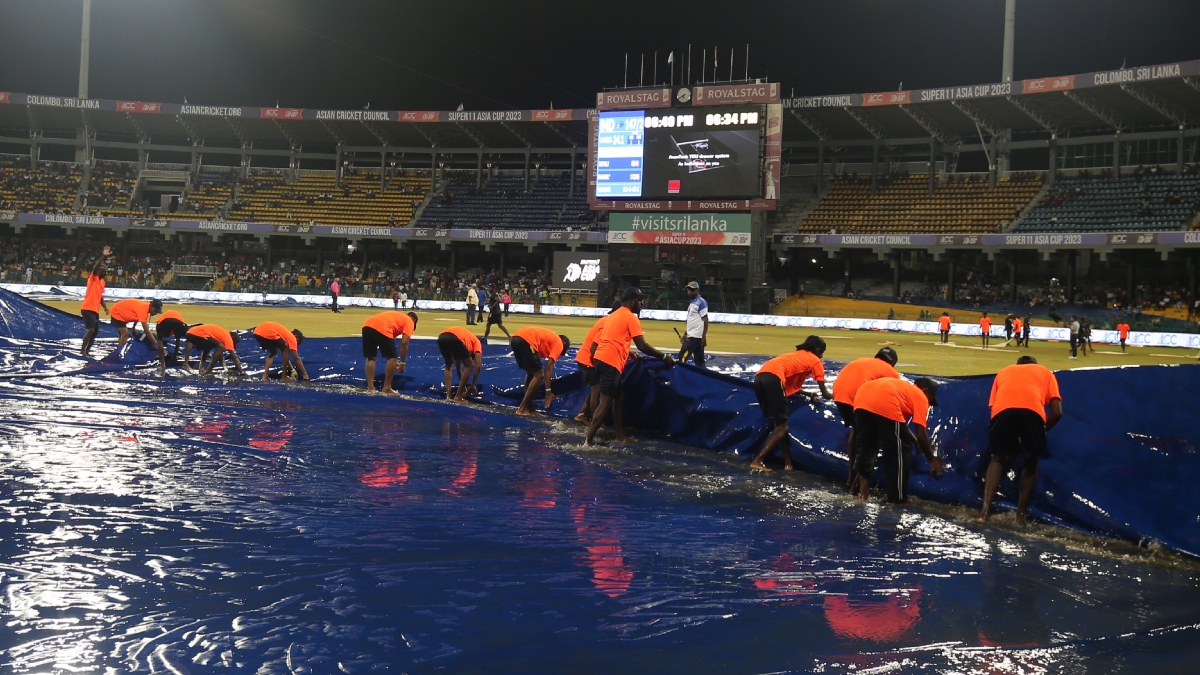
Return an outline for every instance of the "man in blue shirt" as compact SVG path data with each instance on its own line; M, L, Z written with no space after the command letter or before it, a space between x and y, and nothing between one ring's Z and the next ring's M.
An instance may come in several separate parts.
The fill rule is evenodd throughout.
M704 350L707 345L707 333L709 324L708 313L708 303L700 294L700 289L697 282L693 281L687 284L686 288L690 301L687 312L686 325L686 332L681 339L682 343L678 358L679 362L684 362L687 355L691 355L696 366L703 367L705 361Z

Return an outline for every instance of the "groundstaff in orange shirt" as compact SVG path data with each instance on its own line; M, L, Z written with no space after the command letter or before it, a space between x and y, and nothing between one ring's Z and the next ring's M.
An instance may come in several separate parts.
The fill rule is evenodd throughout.
M660 352L645 340L638 315L642 308L645 297L637 287L630 287L625 290L621 297L621 307L608 315L603 329L592 353L599 383L600 398L585 435L585 443L592 446L595 435L611 408L613 414L617 442L626 442L623 424L623 401L620 380L628 359L631 344L636 344L640 351L649 356L662 359L668 367L673 367L675 363L673 356Z
M95 264L88 277L84 299L81 308L81 313L85 326L85 334L83 338L81 353L85 357L89 355L90 349L99 329L99 312L102 308L107 314L108 310L103 298L106 287L105 276L105 261L111 254L111 247L105 246L100 257Z
M437 339L437 344L444 361L444 371L446 400L465 401L468 394L476 392L481 369L482 341L467 329L460 326L451 326L440 333ZM456 367L460 384L456 393L452 387L453 371Z
M876 460L882 449L884 457L885 477L884 486L888 502L900 504L907 502L907 487L912 461L911 449L913 433L908 430L907 422L910 418L916 426L916 444L929 461L932 475L940 475L943 469L943 461L934 454L926 428L929 408L937 405L937 384L929 378L918 378L912 384L900 379L882 378L863 384L858 390L855 400L855 426L857 445L856 457L860 498L866 500L869 495L869 481L874 472Z
M568 336L557 334L547 328L528 326L515 331L510 338L510 347L519 367L526 372L524 397L516 412L521 415L532 414L532 398L534 393L543 382L545 383L545 396L544 407L548 408L554 397L552 390L553 369L556 362L570 347Z
M833 384L833 399L845 426L849 427L850 431L848 440L849 474L847 485L853 492L858 490L857 474L855 468L856 444L856 435L854 425L854 405L855 397L860 387L867 382L885 377L899 379L900 375L893 369L899 357L893 348L884 346L873 358L861 358L849 363L838 372Z
M388 311L374 314L365 321L362 327L362 342L365 364L366 389L369 393L375 391L375 382L376 356L381 353L386 360L385 372L382 392L386 394L394 393L391 385L395 373L404 373L410 340L416 326L418 318L414 312L404 313L393 311ZM398 336L402 337L398 362L395 340Z
M754 378L754 390L763 416L773 421L775 425L760 451L750 464L751 469L769 471L762 461L787 437L789 412L786 398L800 392L803 382L810 377L818 384L822 397L828 400L832 396L826 388L822 360L826 347L825 341L817 335L811 335L801 344L796 346L796 351L770 359L760 369ZM785 470L795 470L786 442L781 451ZM813 402L818 400L818 394L814 393L808 395Z
M599 379L595 366L593 354L607 320L607 315L599 318L589 330L577 351L576 360L582 381L590 388L589 394L585 399L580 411L573 419L586 425L590 422L592 412L598 407L599 397ZM610 310L610 314L622 306L620 302L616 302Z
M215 324L199 324L189 328L186 334L186 345L182 362L182 366L185 371L190 371L189 357L191 348L195 346L201 352L198 375L210 374L219 360L224 367L224 355L228 352L236 366L238 374L244 375L245 371L241 362L236 353L236 345L239 341L238 336Z
M308 381L309 377L298 352L299 347L305 336L298 330L288 330L283 325L273 322L262 322L253 331L254 337L262 349L267 351L262 380L267 381L271 365L277 352L281 355L281 380L293 380L291 362L295 361L295 367L303 381Z
M990 515L991 506L1007 463L1019 456L1023 457L1024 463L1020 477L1019 495L1016 516L1018 524L1026 522L1028 505L1036 482L1039 460L1046 450L1046 432L1055 426L1062 417L1062 403L1056 376L1030 356L1021 356L1016 364L1001 369L994 380L989 401L992 413L988 434L991 459L986 475L983 506L978 518L979 522L986 522ZM1051 413L1045 414L1048 406Z
M127 323L141 324L145 340L149 341L157 351L158 343L149 328L149 317L162 313L162 302L158 298L147 301L136 299L126 299L113 304L109 311L110 323L118 329L119 338L118 345L118 351L129 339L131 334Z

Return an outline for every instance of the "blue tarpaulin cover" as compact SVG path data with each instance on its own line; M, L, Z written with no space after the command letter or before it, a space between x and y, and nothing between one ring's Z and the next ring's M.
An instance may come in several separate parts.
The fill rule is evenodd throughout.
M1193 486L1200 484L1199 430L1187 410L1200 396L1200 365L1088 368L1057 373L1064 401L1064 419L1049 435L1050 454L1043 459L1031 511L1040 518L1103 535L1150 542L1200 557L1200 498ZM625 371L625 417L628 427L719 452L752 454L765 439L772 425L760 415L749 377L766 357L712 358L709 371L682 364L671 370L653 359L633 358ZM99 361L77 355L83 328L81 319L0 289L0 378L39 377L72 374L154 373L155 353L141 341L131 341L121 353L112 353L115 330L104 325L93 351ZM917 459L909 491L919 498L978 507L987 460L988 395L993 378L982 377L940 378L939 406L930 412L929 431L948 468L942 477L932 478L924 458ZM842 480L847 474L846 432L832 403L811 404L802 398L793 403L788 449L800 469ZM362 386L363 360L358 338L307 339L300 350L316 386ZM507 346L486 345L479 403L514 407L522 394L523 372L516 367ZM405 372L393 385L399 392L419 396L443 396L443 362L433 340L413 340ZM577 412L587 392L569 357L556 366L555 399L548 413L567 419ZM237 350L249 369L260 372L265 354L252 339L244 339ZM1001 507L1015 502L1016 486L1007 476L1001 487ZM828 377L836 377L836 364L827 369ZM382 396L375 405L390 405Z

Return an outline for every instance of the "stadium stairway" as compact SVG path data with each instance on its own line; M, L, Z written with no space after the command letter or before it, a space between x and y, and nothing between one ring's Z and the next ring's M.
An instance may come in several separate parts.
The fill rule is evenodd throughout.
M1200 494L1192 488L1200 481L1200 429L1194 424L1188 405L1200 396L1200 365L1081 369L1057 373L1067 414L1050 435L1050 452L1042 461L1031 513L1042 520L1101 535L1162 546L1200 558ZM759 412L749 374L757 371L766 357L716 357L711 371L681 364L672 369L652 359L632 359L624 373L626 423L634 429L695 447L747 455L759 448L773 427ZM117 377L146 387L163 378L188 378L203 396L254 396L256 390L285 385L223 378L198 379L175 370L158 373L153 351L139 340L130 341L124 351L94 362L74 355L82 320L0 289L0 341L9 357L0 364L0 399L5 399L3 379L65 375ZM924 459L915 462L909 491L920 499L979 507L987 461L988 399L992 377L938 378L941 405L932 409L928 427L948 470L940 477L930 477ZM802 398L791 401L788 449L800 469L826 476L839 486L847 475L846 432L831 402L812 403ZM302 352L314 384L295 386L335 393L361 385L361 349L356 338L316 338L305 341ZM434 340L413 340L406 370L393 385L405 395L438 399L443 398L443 362ZM513 364L507 348L484 347L483 394L476 402L511 410L522 395L523 373ZM589 392L568 357L555 366L555 398L548 413L562 420L573 415ZM260 375L265 353L247 336L237 348L252 376ZM362 403L381 410L404 407L404 401L382 396ZM1016 485L1004 479L998 509L1012 508ZM109 327L95 349L113 346ZM839 364L829 361L828 379L835 379ZM3 405L20 405L19 400L5 400ZM80 379L80 394L89 387Z

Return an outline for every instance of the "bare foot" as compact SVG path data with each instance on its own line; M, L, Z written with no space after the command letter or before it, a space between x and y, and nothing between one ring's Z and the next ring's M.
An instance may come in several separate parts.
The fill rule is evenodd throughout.
M581 413L572 418L573 420L582 424L589 424L590 421L585 414Z
M1028 515L1025 513L1017 512L1015 519L1017 524L1023 526L1029 523Z
M794 465L785 465L784 470L787 471L794 471L796 470Z
M760 462L756 461L751 463L749 468L752 470L767 472L773 471Z
M631 439L627 436L623 435L616 435L615 441L619 443L625 443L630 442Z
M382 393L387 394L396 394L395 390L388 388L382 389Z
M521 409L519 408L515 413L522 416L529 416L534 414L533 410Z
M976 518L976 522L982 524L986 524L989 519L989 515L984 513L980 513Z

